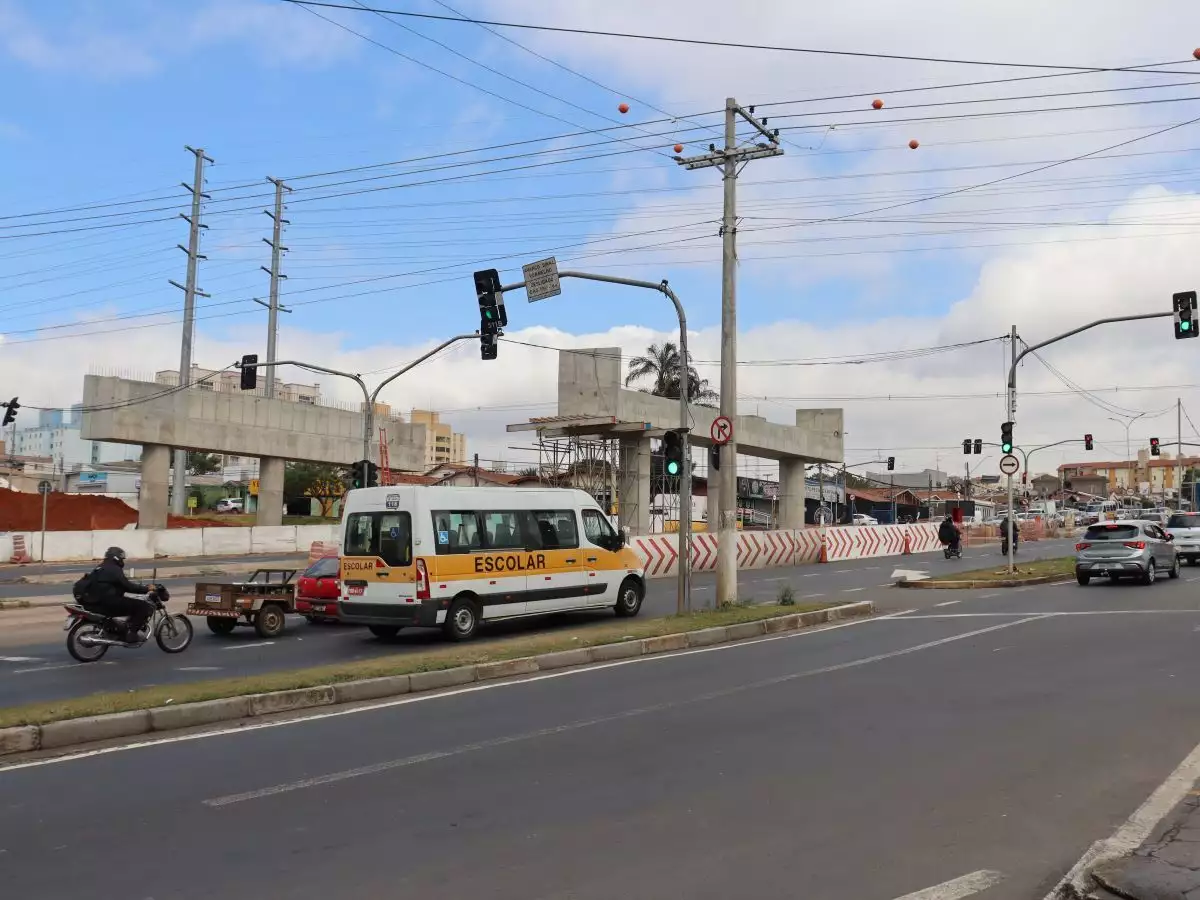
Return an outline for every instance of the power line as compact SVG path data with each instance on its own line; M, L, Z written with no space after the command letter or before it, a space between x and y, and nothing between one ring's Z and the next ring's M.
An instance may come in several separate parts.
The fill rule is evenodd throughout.
M996 67L1068 70L1087 72L1145 72L1141 67L1102 67L1002 61L991 61L809 48L710 40L568 27L506 22L469 17L457 17L373 7L358 6L315 0L283 0L294 5L369 12L441 21L519 29L717 47L818 55ZM1174 65L1190 63L1190 59L1155 65Z

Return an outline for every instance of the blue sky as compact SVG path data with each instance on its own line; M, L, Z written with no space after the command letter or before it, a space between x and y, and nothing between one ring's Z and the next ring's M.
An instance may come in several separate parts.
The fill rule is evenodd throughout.
M784 158L753 162L742 175L739 318L744 354L761 362L919 347L1002 335L1013 321L1031 341L1094 310L1158 302L1200 277L1187 235L1200 165L1200 127L1181 129L1110 154L937 201L820 225L798 221L845 216L977 184L1114 144L1200 114L1200 62L1178 75L1083 75L984 88L889 94L893 91L1041 71L743 52L512 31L527 51L477 27L319 9L363 37L278 0L202 0L196 3L0 0L0 77L11 89L0 101L0 188L5 215L0 270L0 378L41 403L71 403L89 368L147 372L177 364L181 295L166 279L184 280L185 191L193 160L183 145L202 146L217 162L207 171L204 246L196 362L213 367L265 347L266 313L251 300L267 294L269 174L290 183L283 300L296 311L284 317L279 353L370 371L405 361L434 341L477 325L470 271L494 265L515 281L520 264L555 252L564 265L655 280L667 277L686 304L703 375L716 381L721 191L715 171L684 172L669 157L675 139L696 154L717 138L718 110L729 92L784 127ZM1178 34L1200 34L1200 16L1190 3L1163 4L1172 14L1142 19L1115 1L1078 27L1082 2L1043 12L1035 2L965 15L958 5L929 0L901 12L881 0L856 0L822 12L765 0L720 31L710 27L718 4L547 3L530 0L460 0L453 8L501 19L921 55L1108 65L1187 60ZM874 367L755 369L738 386L744 408L786 422L794 405L846 405L851 448L906 447L913 467L936 460L966 435L995 429L997 401L886 401L880 394L988 393L998 381L990 350L986 367L970 352ZM489 455L510 456L503 423L552 411L553 353L506 346L501 367L481 368L475 348L461 348L389 395L398 408L429 403L443 408ZM562 297L534 305L510 298L511 335L550 346L618 345L628 354L671 330L670 305L649 293L570 283ZM1169 357L1172 370L1117 379L1092 365L1128 334L1065 350L1055 365L1085 387L1200 382L1189 359ZM1048 438L1094 421L1079 397L1029 402L1029 427ZM1170 391L1139 395L1128 411L1156 410L1174 401ZM1170 102L1042 113L1031 110L1150 99ZM32 385L23 366L50 358L57 363ZM448 14L435 0L413 0L394 7ZM1057 390L1063 383L1039 370L1029 384ZM1041 100L1032 94L1095 92Z

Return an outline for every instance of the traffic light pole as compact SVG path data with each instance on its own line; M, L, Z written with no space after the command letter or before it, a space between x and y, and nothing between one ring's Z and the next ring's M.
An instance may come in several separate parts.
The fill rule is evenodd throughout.
M1014 325L1011 332L1012 346L1012 360L1006 384L1008 421L1016 423L1016 372L1018 364L1029 354L1067 338L1101 325L1122 322L1171 317L1175 315L1174 311L1168 311L1102 318L1070 330L1033 345L1026 346L1019 354L1016 350L1017 333ZM1014 569L1014 546L1011 540L1014 496L1012 476L1008 476L1009 541L1008 569L1011 574Z
M371 450L374 425L374 407L379 394L391 382L458 341L479 338L478 333L457 335L443 342L425 354L406 365L380 383L372 392L359 375L306 362L291 360L261 362L250 365L236 364L238 368L270 369L278 366L291 365L308 370L347 378L355 382L362 391L364 399L363 460L364 465L363 476L364 485L369 484L369 464L372 459Z
M691 522L691 505L692 471L689 440L690 418L688 406L690 394L686 315L682 304L665 279L660 283L575 271L565 270L558 272L559 278L574 278L653 290L663 294L672 301L678 318L680 333L680 373L679 394L681 452L685 470L680 474L679 569L677 595L677 614L690 610ZM525 281L500 287L501 294L525 287Z

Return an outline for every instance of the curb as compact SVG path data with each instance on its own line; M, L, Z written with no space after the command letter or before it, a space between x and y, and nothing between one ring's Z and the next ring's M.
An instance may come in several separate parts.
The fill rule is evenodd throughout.
M0 611L12 609L23 609L32 607L36 604L29 598L12 598L0 600ZM56 602L62 602L61 600L56 598Z
M798 630L839 620L874 615L874 603L862 601L826 609L784 615L745 623L506 660L452 668L381 677L299 689L256 694L66 720L51 723L0 728L0 757L44 749L56 749L114 738L167 731L312 708L391 697L602 662L660 654Z
M898 580L895 585L900 588L933 590L942 589L973 589L997 587L1008 588L1063 583L1067 583L1073 580L1070 576L1053 575L1022 579L988 580L938 581L914 581Z

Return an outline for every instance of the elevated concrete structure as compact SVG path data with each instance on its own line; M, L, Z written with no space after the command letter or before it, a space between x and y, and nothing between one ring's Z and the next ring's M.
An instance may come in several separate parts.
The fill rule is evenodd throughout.
M238 393L215 392L197 389L165 393L162 385L117 378L88 375L85 379L82 435L85 439L143 445L139 528L166 527L168 486L169 448L260 458L259 525L279 525L283 517L283 461L299 461L347 465L362 459L364 418L360 413ZM424 467L425 426L406 424L388 426L389 460L393 469L417 471Z
M559 352L558 416L509 427L509 431L535 430L544 436L593 436L620 440L621 477L618 515L621 524L635 534L644 534L648 531L650 500L650 439L679 426L679 401L624 388L620 348L597 348ZM805 465L816 463L839 463L843 461L843 414L841 409L796 409L794 426L772 423L758 416L737 415L734 425L739 454L777 460L780 467L780 526L785 529L804 528ZM694 404L690 408L693 420L689 440L693 449L711 447L710 429L720 410ZM713 483L724 473L710 473L710 496L714 495ZM710 518L710 525L715 528L715 518Z

